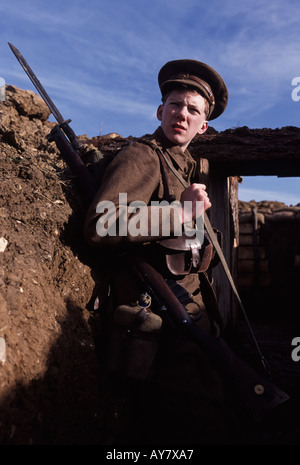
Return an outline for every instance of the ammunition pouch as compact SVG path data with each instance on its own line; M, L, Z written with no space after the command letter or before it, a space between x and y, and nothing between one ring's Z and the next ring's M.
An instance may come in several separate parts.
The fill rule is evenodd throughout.
M213 254L213 247L205 232L204 235L204 240L202 244L198 238L191 238L184 235L176 238L166 239L158 242L157 244L160 254L163 258L162 266L169 277L176 277L177 279L191 273L201 273L207 270L211 262Z
M146 380L150 379L152 374L162 326L162 319L157 315L152 312L150 308L144 308L139 305L130 306L128 305L120 305L115 309L109 331L107 348L106 365L106 369L111 373L138 380Z

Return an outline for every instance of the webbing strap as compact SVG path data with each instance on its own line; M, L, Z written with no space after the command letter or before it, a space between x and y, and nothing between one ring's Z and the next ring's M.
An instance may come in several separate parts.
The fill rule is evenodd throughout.
M257 350L264 368L267 373L270 373L270 370L264 357L259 346L250 323L245 309L238 292L231 273L226 261L225 257L221 248L218 241L206 212L204 212L204 223L208 236L214 247L219 257L221 262L234 294L242 311L244 317ZM178 172L159 147L157 149L163 158L170 169L184 187L187 188L189 185Z

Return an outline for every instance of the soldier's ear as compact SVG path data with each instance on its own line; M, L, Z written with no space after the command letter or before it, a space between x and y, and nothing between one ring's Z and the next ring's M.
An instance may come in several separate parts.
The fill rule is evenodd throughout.
M163 121L162 120L163 106L164 105L160 104L157 110L157 118L159 121Z
M201 125L201 126L197 132L197 134L200 134L198 135L205 133L206 129L207 131L208 125L208 121L204 121Z

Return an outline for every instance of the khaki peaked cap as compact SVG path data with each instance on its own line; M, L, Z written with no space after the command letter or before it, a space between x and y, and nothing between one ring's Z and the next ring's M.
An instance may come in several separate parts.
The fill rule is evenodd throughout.
M208 100L210 106L210 110L208 120L212 120L215 119L223 113L228 103L228 91L225 83L221 76L212 68L206 64L196 60L185 59L181 60L168 61L160 70L158 76L158 81L162 96L171 90L177 87L186 86L195 88L200 94Z

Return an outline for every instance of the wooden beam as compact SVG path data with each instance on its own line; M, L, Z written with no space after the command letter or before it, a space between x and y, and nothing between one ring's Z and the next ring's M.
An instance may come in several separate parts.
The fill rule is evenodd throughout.
M246 160L227 162L226 163L214 160L210 162L213 166L215 163L226 176L257 176L257 175L285 177L295 177L300 176L300 160L253 160Z
M212 130L210 133L199 136L192 142L189 148L192 154L196 158L206 158L211 165L216 165L227 176L257 175L296 176L300 176L300 128L292 127L288 127L274 130L270 129L250 129L246 127L229 130L218 133Z

